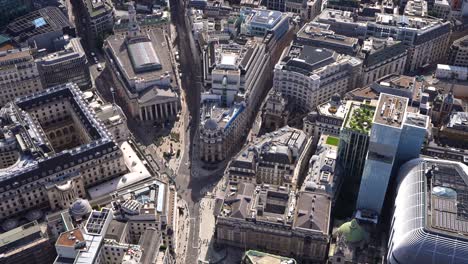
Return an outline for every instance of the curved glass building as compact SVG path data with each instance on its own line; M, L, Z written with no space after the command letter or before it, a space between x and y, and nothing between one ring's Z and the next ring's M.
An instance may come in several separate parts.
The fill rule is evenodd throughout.
M398 177L399 186L396 198L389 242L388 263L395 264L418 263L443 263L447 264L468 263L468 168L465 164L450 161L427 159L414 159L404 164L400 169Z

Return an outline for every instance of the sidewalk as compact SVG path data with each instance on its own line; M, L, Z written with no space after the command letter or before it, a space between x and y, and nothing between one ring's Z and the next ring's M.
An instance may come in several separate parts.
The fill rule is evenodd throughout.
M215 234L215 223L214 211L215 207L216 197L220 197L224 196L224 192L223 187L225 183L225 178L224 178L218 182L211 191L212 195L202 198L200 205L200 223L199 221L200 229L204 231L199 233L199 261L206 263L216 263L222 260L226 257L227 252L225 249L217 251L214 247L215 241L214 232Z

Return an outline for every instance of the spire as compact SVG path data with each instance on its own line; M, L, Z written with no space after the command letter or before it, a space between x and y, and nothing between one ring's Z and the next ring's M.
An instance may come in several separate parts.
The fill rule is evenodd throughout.
M140 30L137 19L136 18L136 11L133 2L130 2L128 8L128 17L129 21L128 26L128 36L130 37L134 37L138 35Z

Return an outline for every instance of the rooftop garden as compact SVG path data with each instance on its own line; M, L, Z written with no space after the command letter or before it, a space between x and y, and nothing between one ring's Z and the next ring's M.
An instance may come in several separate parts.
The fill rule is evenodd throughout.
M348 122L348 126L352 129L364 134L368 133L372 125L372 121L375 110L375 108L369 106L363 105L359 106L361 107L355 109L352 114Z
M326 140L326 144L334 146L338 146L339 140L339 138L330 136L328 136Z

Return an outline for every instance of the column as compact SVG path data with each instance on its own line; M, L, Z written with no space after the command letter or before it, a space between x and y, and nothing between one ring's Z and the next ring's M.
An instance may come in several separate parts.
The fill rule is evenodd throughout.
M161 121L163 118L163 114L161 104L157 104L156 107L156 111L158 112L158 116Z
M141 119L143 121L147 120L146 119L146 111L144 107L140 107Z
M145 107L146 116L146 120L151 120L151 115L149 107Z
M172 116L174 112L174 110L172 110L172 102L168 102L170 103L167 103L169 107L169 115Z
M143 108L139 107L139 114L140 120L144 120L143 117L142 109Z
M173 104L173 111L175 117L177 114L177 109L178 111L177 106L177 102L175 102L171 103Z
M164 117L167 118L170 116L168 114L167 103L165 103L163 104L164 108Z
M151 106L154 119L155 120L159 119L158 118L158 114L156 109L156 105L154 104Z

